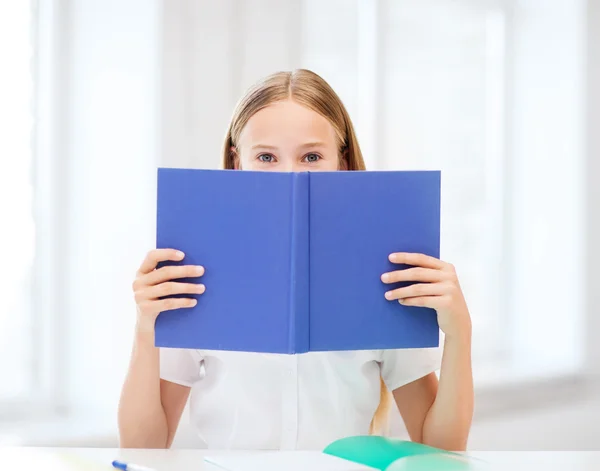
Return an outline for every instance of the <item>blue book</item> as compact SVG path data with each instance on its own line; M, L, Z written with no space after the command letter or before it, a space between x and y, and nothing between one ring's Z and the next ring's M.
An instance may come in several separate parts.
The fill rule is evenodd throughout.
M305 352L435 347L439 345L439 328L435 311L427 308L409 307L385 299L384 293L396 285L385 285L380 278L384 272L407 267L390 263L387 256L393 252L416 252L439 257L440 237L440 171L352 171L295 173L159 168L158 173L157 227L157 248L173 248L185 252L185 260L169 264L202 265L206 269L204 277L183 281L204 283L207 289L203 295L191 295L199 301L195 307L161 313L156 320L155 340L156 346L183 348L293 354Z

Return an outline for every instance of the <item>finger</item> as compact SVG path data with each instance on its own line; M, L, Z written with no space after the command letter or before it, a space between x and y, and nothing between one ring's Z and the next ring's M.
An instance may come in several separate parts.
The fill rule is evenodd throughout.
M445 262L438 259L424 254L416 253L397 252L389 255L389 260L393 263L403 264L432 269L442 269L446 266Z
M140 309L150 312L157 312L157 313L183 308L190 308L196 306L197 302L196 299L190 298L166 298L168 299L149 301L140 305Z
M159 262L166 261L178 261L182 260L185 256L183 252L173 249L155 249L148 252L138 271L139 275L147 274L151 272L155 269Z
M441 307L444 301L445 296L422 296L420 297L416 297L400 299L399 303L405 306L424 307L433 309L437 309Z
M147 286L152 286L172 280L191 277L199 277L205 274L204 266L186 265L184 266L165 266L148 274L143 276L140 280L141 283Z
M445 294L443 285L439 283L432 283L430 284L417 284L388 291L385 294L386 299L390 300L411 298L412 297L435 296L439 296Z
M155 286L153 286L139 293L139 297L140 301L145 300L155 300L167 296L186 294L203 294L205 291L205 286L202 284L189 283L171 282L166 282Z
M384 273L381 277L382 281L387 284L405 281L434 282L445 280L447 277L446 273L440 270L418 267L411 268Z

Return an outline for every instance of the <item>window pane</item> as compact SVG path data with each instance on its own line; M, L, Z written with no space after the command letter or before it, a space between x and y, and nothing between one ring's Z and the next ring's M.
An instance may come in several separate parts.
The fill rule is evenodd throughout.
M401 2L387 1L381 14L383 58L383 118L381 135L383 167L398 169L442 169L442 258L455 264L471 311L475 331L474 346L480 360L498 346L501 339L497 293L501 292L499 267L502 252L501 183L502 153L497 144L501 143L502 109L493 104L501 102L501 65L493 62L504 59L493 55L492 45L500 39L493 36L498 30L490 20L490 11L474 1L422 0L406 0Z
M0 273L0 375L3 379L0 383L0 399L20 398L30 391L33 377L32 348L31 279L35 239L35 227L32 214L33 193L32 182L32 93L33 89L31 65L33 61L31 36L32 12L31 4L26 1L0 2L0 57L2 61L2 77L0 93L0 213L2 224L0 235L0 246L2 250L2 266Z
M475 0L413 0L395 1L357 0L352 2L304 0L303 43L303 65L322 73L344 100L353 119L369 169L441 169L443 173L442 232L442 258L455 264L470 307L475 330L474 343L478 361L494 356L501 346L502 334L500 316L504 294L500 269L503 242L502 193L504 159L503 150L503 85L504 40L502 12Z

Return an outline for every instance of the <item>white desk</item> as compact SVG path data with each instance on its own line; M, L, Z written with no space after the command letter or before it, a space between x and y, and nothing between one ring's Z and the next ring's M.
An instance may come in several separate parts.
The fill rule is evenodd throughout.
M41 471L72 471L87 468L45 466L52 462L51 456L55 453L64 453L79 457L93 463L88 471L112 471L111 462L116 459L150 467L158 471L206 471L214 469L203 462L204 454L222 454L223 452L200 450L122 450L103 448L36 448L0 447L0 470L5 471L21 469L26 470L33 469L23 464L32 462L32 457L48 457L48 461L43 467L37 468ZM471 455L484 459L493 465L493 469L515 471L600 471L600 451L596 452L470 452ZM17 460L21 460L22 466L17 465Z

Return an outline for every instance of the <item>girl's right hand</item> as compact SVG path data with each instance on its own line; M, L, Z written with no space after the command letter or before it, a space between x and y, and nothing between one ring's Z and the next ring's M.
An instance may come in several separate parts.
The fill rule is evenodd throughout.
M200 266L166 266L156 269L158 263L165 261L181 261L185 257L182 252L172 249L156 249L149 252L138 271L133 286L137 308L137 325L138 331L153 332L156 319L161 312L182 308L189 308L198 304L195 299L187 297L172 297L164 299L159 299L170 295L203 294L206 288L201 284L177 282L172 280L193 277L198 277L204 275L204 268Z

